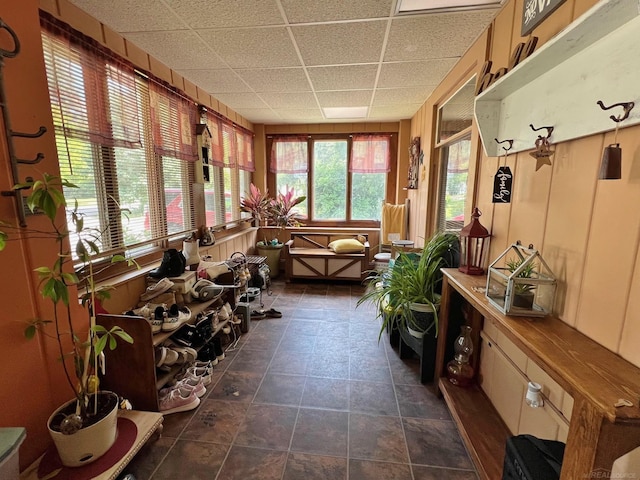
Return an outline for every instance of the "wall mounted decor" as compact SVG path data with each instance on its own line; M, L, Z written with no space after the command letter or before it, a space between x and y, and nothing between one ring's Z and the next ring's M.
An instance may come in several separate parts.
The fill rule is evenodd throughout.
M535 128L533 124L529 124L530 128L535 132L544 129L548 130L546 136L539 135L535 142L535 150L529 154L536 159L536 172L545 164L551 166L550 157L554 154L554 150L551 149L551 144L548 140L555 127L549 126Z
M420 137L414 137L411 142L409 149L409 153L410 159L409 163L408 180L408 189L417 189L418 185L418 172L420 161L420 156L421 152L420 147Z
M540 24L560 6L566 1L564 0L524 0L522 15L521 34L523 37L527 35L536 27Z
M615 122L615 131L613 144L611 144L604 149L601 166L599 174L599 179L621 179L621 167L622 151L618 142L617 138L619 123L627 119L635 104L634 102L619 103L606 107L600 99L596 103L600 106L602 110L608 110L619 106L624 108L623 113L617 116L611 115L609 118Z
M508 143L507 147L501 147L504 152L504 165L499 167L497 172L494 177L494 186L492 198L492 203L510 203L511 198L513 175L510 169L506 164L508 153L511 149L514 141L510 139L501 141L495 138L495 142L499 145Z
M499 157L499 146L492 142L494 138L514 138L512 153L531 150L529 124L544 125L552 118L556 129L553 139L555 144L570 140L612 130L611 122L593 107L599 91L606 87L607 98L601 98L605 102L636 98L638 94L638 72L640 68L640 55L636 53L640 29L640 13L637 0L600 0L590 9L479 95L475 98L475 115L486 156ZM625 127L640 124L640 111L634 110L624 123Z

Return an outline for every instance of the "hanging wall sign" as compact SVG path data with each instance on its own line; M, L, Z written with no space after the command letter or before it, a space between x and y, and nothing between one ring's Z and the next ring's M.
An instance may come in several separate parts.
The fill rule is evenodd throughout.
M522 17L521 36L526 36L539 24L562 4L566 0L524 0Z
M492 200L493 203L510 203L511 198L512 180L512 172L508 166L499 167L499 168L494 178L494 186Z

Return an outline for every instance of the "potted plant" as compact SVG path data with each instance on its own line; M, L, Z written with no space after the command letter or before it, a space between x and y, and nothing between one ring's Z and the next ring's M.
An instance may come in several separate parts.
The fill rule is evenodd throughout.
M373 281L373 285L367 291L358 301L357 306L370 301L374 303L379 317L383 317L379 338L383 332L395 327L406 331L419 339L427 333L432 333L435 338L438 333L438 316L442 279L441 268L454 265L459 254L459 242L456 234L446 233L438 233L431 238L419 253L400 252L392 268L385 272L373 272L366 280Z
M96 268L93 258L101 252L98 246L101 231L85 226L83 215L79 210L77 200L73 209L67 210L67 204L63 192L63 187L74 188L73 184L45 173L42 180L32 181L15 186L14 190L32 189L26 200L30 211L44 214L52 228L47 231L31 231L2 222L4 231L15 230L19 236L52 239L57 243L58 253L52 266L42 266L35 269L40 280L41 294L53 303L53 320L38 319L30 321L25 330L25 337L33 338L36 332L53 337L57 344L64 373L74 398L55 411L48 420L48 427L63 464L67 466L77 466L89 463L97 459L109 449L115 441L119 398L114 392L100 392L98 373L100 362L104 362L104 351L107 346L112 350L116 347L118 339L132 344L132 338L118 326L108 330L96 324L95 311L99 302L109 297L109 287L98 287L95 282ZM82 304L88 310L86 328L79 328L74 325L73 317L74 285L83 289ZM59 213L63 209L75 227L74 233L76 238L75 253L82 265L76 272L71 266L73 260L69 247L70 234L66 216ZM0 250L4 249L11 235L2 230L0 234ZM111 258L111 263L125 261L124 256L116 255ZM50 334L45 327L52 323L56 333Z
M287 227L296 227L301 225L300 221L301 217L294 208L305 200L307 196L296 196L293 188L285 187L285 192L279 192L275 198L270 198L265 191L264 195L255 185L251 184L249 193L242 199L241 206L242 211L250 212L254 218L266 224L263 226L276 226L277 235L269 240L266 236L255 244L258 254L267 258L267 262L273 278L277 277L279 270L280 254L284 244L278 239ZM263 229L263 234L268 230Z
M514 289L513 306L529 309L533 307L535 285L523 282L514 282ZM533 278L536 268L536 264L533 262L528 263L521 268L520 268L523 263L524 259L513 259L513 258L506 261L506 265L509 271L513 273L519 269L521 270L516 274L516 278Z

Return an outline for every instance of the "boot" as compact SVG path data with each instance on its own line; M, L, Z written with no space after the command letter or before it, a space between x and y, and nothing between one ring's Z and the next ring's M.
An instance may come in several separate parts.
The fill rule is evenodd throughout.
M190 266L199 264L200 260L199 251L199 239L193 239L189 240L183 240L183 254L186 259L186 265Z
M181 275L185 271L186 261L182 253L174 249L166 250L163 255L163 259L160 267L150 271L149 276L153 278L174 277Z

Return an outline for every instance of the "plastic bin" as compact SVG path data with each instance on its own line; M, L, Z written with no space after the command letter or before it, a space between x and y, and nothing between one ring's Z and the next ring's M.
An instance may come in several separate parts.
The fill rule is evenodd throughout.
M0 479L7 480L18 480L19 476L19 448L26 436L25 428L19 427L13 428L0 428Z

